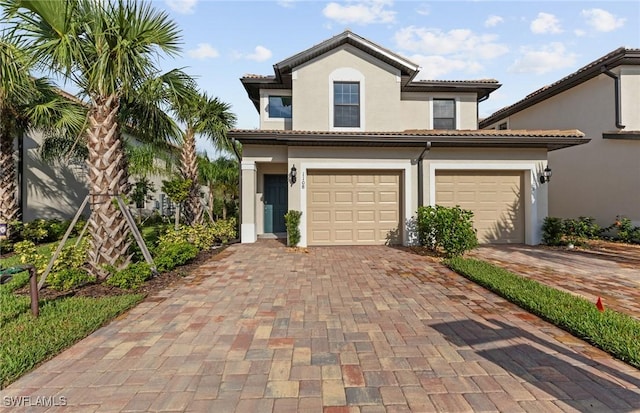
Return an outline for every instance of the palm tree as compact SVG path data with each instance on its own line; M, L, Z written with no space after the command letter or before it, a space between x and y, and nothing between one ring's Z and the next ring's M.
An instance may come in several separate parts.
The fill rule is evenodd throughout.
M218 150L227 150L231 147L226 134L235 124L236 116L230 110L230 105L221 101L217 97L211 98L205 93L194 95L191 99L175 101L173 107L177 120L185 124L183 135L181 158L181 172L183 179L192 181L188 197L184 204L184 211L187 225L202 222L203 207L200 198L200 190L198 168L198 158L196 150L196 135L205 136Z
M91 206L90 224L92 235L92 246L89 256L91 270L101 278L105 276L104 264L122 266L127 264L126 252L129 245L125 222L120 211L112 201L112 197L128 193L128 178L121 134L120 113L123 102L132 102L135 95L145 82L158 75L157 58L159 54L176 55L179 50L180 35L177 25L169 19L167 13L155 11L148 3L131 0L108 1L85 0L1 0L0 4L5 8L5 20L9 20L15 32L30 45L30 50L36 60L44 67L61 74L80 88L89 101L89 118L87 138L89 172L88 177Z
M53 139L67 138L79 134L86 116L84 108L76 102L67 98L45 78L35 78L31 76L32 63L21 45L3 34L0 40L0 222L10 223L21 218L17 195L17 177L14 159L14 141L22 139L25 132L32 128L37 128Z
M219 198L222 202L222 218L227 219L228 212L227 207L228 203L236 200L239 195L239 177L238 164L236 160L223 157L220 157L211 162L206 155L200 155L198 159L199 173L200 181L208 187L209 197L208 204L209 212L209 216L213 217L214 199Z

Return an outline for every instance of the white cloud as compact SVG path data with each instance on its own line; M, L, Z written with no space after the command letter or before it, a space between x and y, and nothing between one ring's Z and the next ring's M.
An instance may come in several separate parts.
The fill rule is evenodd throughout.
M530 27L531 31L536 34L555 34L562 33L562 31L559 20L552 14L540 12L535 20L531 21Z
M169 7L172 10L178 13L183 14L190 14L194 13L194 9L198 2L198 0L165 0L165 2Z
M509 72L520 73L525 73L544 74L555 70L574 66L577 58L577 54L568 52L562 43L554 42L537 49L538 50L528 47L522 47L520 51L521 55L508 70Z
M259 45L255 47L255 48L253 53L246 54L236 53L234 54L234 58L251 60L259 62L266 61L272 57L272 52L268 49L263 46Z
M621 27L625 24L626 18L619 18L605 10L595 8L581 11L581 15L586 19L587 24L594 28L596 31L603 32L609 32Z
M579 29L575 29L577 30L574 30L574 34L578 37L582 37L586 35L587 33L583 30Z
M296 0L278 0L277 3L280 6L284 8L293 8Z
M327 18L335 21L341 24L355 24L364 25L376 23L394 23L396 12L386 8L394 4L392 0L360 0L358 1L348 1L345 3L330 2L323 10L323 15Z
M188 56L196 59L201 59L216 58L219 56L219 52L208 43L199 43L197 48L195 49L188 50L187 53Z
M508 52L508 46L497 42L497 36L490 34L477 34L467 29L457 29L447 32L443 32L438 29L427 29L410 26L396 31L395 38L397 46L402 49L418 53L433 55L463 55L469 57L476 57L482 59L492 59Z
M455 71L461 71L467 73L476 73L482 70L483 66L476 61L456 58L448 58L441 56L410 55L410 60L420 65L420 71L416 77L417 80L429 79L430 80L442 78L442 76Z
M484 25L486 27L494 27L499 24L504 22L504 19L500 16L495 15L491 15L485 20Z

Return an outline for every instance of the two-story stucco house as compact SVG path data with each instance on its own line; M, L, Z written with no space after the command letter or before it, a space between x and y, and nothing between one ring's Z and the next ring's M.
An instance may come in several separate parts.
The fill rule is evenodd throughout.
M415 63L347 30L274 65L275 74L269 76L247 75L241 80L260 116L260 130L231 130L230 137L242 143L241 239L245 243L255 242L260 235L285 232L283 215L289 210L302 210L301 246L331 245L410 244L414 239L412 221L419 205L459 205L474 212L474 223L482 242L538 244L540 240L540 226L547 213L547 184L540 184L540 176L547 165L547 152L589 142L580 131L478 130L478 104L501 85L495 80L459 81L415 81L419 68Z
M519 101L494 113L479 124L482 129L559 128L578 128L593 140L588 144L564 151L555 151L549 154L549 164L553 171L553 176L549 186L549 215L574 219L581 215L594 217L602 226L610 225L618 216L630 218L636 225L640 225L640 49L619 48L581 68L551 85L541 88Z

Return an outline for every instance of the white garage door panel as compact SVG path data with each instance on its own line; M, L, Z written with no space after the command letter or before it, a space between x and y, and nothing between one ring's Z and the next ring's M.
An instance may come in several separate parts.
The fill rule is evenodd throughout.
M458 205L462 208L474 211L474 226L478 232L478 238L481 243L523 243L525 230L524 211L521 200L521 192L523 185L523 173L519 171L436 171L436 204L448 207Z
M400 221L400 173L383 171L317 171L309 170L308 175L308 186L307 203L308 217L307 221L308 235L308 245L369 245L384 244L391 232L397 232Z

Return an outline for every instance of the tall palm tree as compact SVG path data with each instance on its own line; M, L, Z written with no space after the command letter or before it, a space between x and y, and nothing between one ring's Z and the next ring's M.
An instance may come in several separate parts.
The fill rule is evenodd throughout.
M3 33L0 39L0 222L10 223L21 218L17 195L17 177L14 158L14 141L21 139L25 132L32 128L39 129L52 138L76 136L81 130L86 114L82 106L64 96L46 78L35 78L31 76L32 64L26 52L21 45Z
M129 101L146 81L158 75L157 58L160 54L174 55L178 53L181 39L177 25L163 12L155 11L149 3L132 0L0 0L5 10L5 17L24 41L30 43L30 50L37 61L44 67L61 74L80 88L89 99L88 158L88 177L91 208L90 224L92 236L92 246L89 256L92 271L101 278L105 276L104 264L121 266L127 263L126 251L129 246L125 222L120 211L112 201L112 197L128 193L128 179L119 118L122 102Z
M181 172L183 179L192 181L188 197L184 204L184 210L187 225L202 222L203 207L200 198L200 190L198 168L198 158L196 148L196 135L201 135L205 137L219 150L229 150L231 144L227 138L227 131L235 126L236 116L230 110L232 106L221 101L216 97L210 97L205 93L194 95L191 99L175 101L173 107L177 119L184 124L181 158Z

